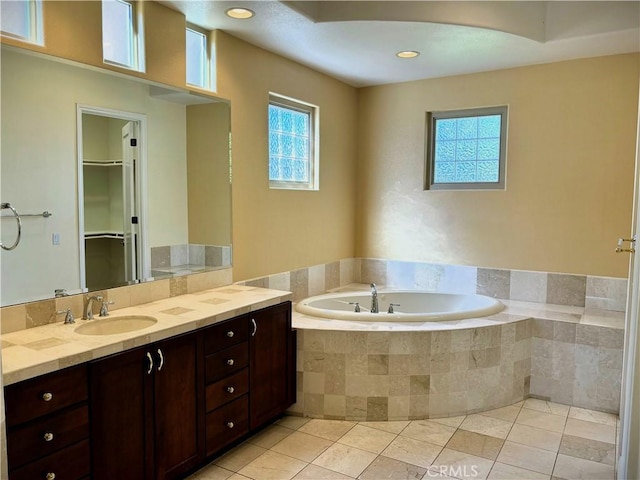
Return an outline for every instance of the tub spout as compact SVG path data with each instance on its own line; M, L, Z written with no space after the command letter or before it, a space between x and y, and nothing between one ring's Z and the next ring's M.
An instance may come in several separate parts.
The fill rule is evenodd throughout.
M371 307L370 312L373 313L379 313L378 299L378 295L377 288L375 283L371 283L371 292L372 296L371 301Z

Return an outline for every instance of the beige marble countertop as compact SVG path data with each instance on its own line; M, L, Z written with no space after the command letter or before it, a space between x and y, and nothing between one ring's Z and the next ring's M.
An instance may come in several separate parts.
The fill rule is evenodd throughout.
M102 320L96 315L94 320L77 319L75 324L69 326L59 322L6 334L1 336L2 352L3 381L6 385L136 347L158 341L289 300L293 297L290 292L237 285L229 285L222 287L206 290L121 309L113 312L109 318L128 315L142 315L156 317L157 323L142 330L127 333L108 335L83 335L75 332L75 328L88 322L98 322Z

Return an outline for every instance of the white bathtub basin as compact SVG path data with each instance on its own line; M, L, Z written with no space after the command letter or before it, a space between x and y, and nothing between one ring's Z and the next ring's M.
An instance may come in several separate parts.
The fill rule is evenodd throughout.
M367 292L346 292L321 295L308 298L299 302L296 307L297 312L312 316L330 319L360 321L380 321L387 322L392 321L413 322L457 320L488 316L502 311L505 307L500 301L486 296L473 294L454 294L417 291L378 291L379 313L370 313L371 301L371 294ZM396 304L393 314L387 313L389 304ZM354 312L356 302L360 304L360 312Z

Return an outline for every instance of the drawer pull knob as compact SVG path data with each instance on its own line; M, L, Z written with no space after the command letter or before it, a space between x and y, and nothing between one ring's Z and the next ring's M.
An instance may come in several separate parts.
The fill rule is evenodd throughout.
M235 425L234 423L230 421L231 422L227 422L226 426L230 429L232 429L236 426Z
M234 336L234 332L232 331L228 331L226 335L228 336L226 337L232 338Z
M54 434L50 432L46 432L44 435L44 440L47 442L49 442L53 440L54 436Z
M46 480L55 480L56 477L55 473L51 472L50 472L45 475Z
M53 394L49 392L45 392L42 396L42 399L46 402L48 402L52 400L53 396Z
M227 392L231 394L234 393L235 390L233 386L230 386L226 388Z
M227 365L232 366L233 366L235 362L234 363L234 359L229 359L226 361Z

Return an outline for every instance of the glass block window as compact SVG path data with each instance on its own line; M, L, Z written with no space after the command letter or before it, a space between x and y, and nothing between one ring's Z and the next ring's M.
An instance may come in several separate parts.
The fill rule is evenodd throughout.
M122 0L102 0L102 7L103 62L131 69L138 70L140 69L138 58L138 38L136 30L134 3Z
M427 189L505 189L506 130L507 124L507 106L486 108L440 112L428 112L427 117Z
M318 107L286 98L270 94L268 117L269 143L269 183L271 188L299 189L318 190L318 172L317 123Z
M208 72L209 58L207 44L208 38L206 34L188 27L186 30L186 80L187 84L202 88L209 88L209 77Z
M26 42L41 45L43 45L42 12L42 2L39 0L20 0L6 1L0 1L0 29L3 36L14 38Z

